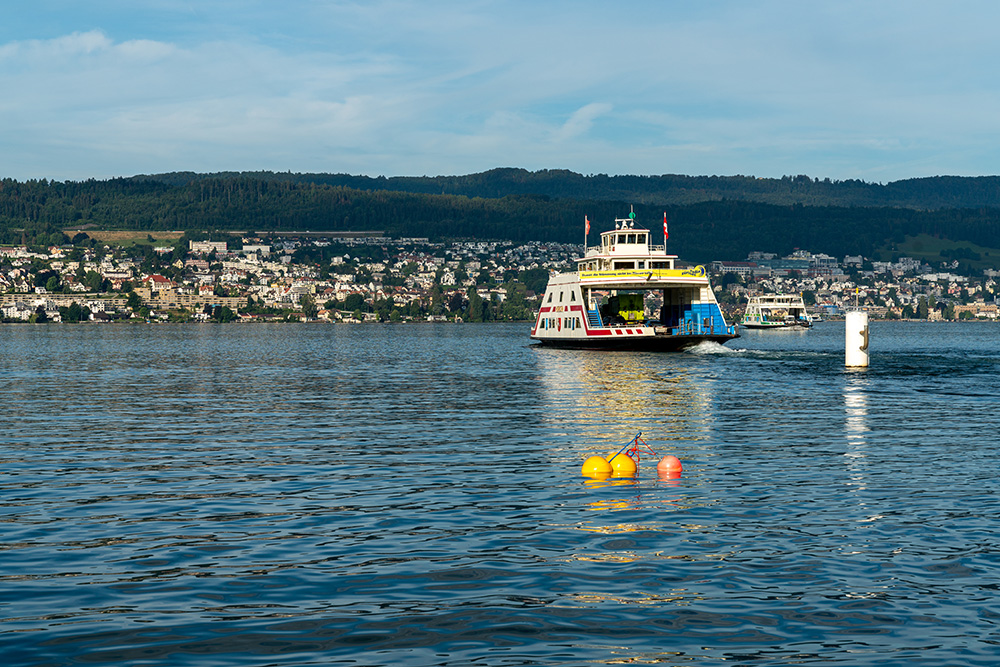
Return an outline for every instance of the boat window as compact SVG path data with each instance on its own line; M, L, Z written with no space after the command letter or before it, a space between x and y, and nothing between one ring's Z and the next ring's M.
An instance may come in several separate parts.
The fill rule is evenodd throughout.
M548 298L546 302L549 303L551 303L554 295L555 294L550 292Z
M575 302L575 291L574 291L570 293L571 298L570 299L571 302Z
M635 244L636 242L636 234L628 234L627 237L627 243L631 244Z
M640 234L638 235L637 236L637 242L640 244L645 244L647 243L645 234Z
M635 263L632 261L616 261L613 268L616 270L623 269L631 269L635 268Z
M644 269L645 267L645 261L639 261L637 267L639 269Z
M655 261L650 262L650 268L655 269L669 269L669 262Z
M561 303L563 301L564 293L561 291L560 290L559 297L559 302Z
M619 234L618 237L618 243L626 243L627 234Z

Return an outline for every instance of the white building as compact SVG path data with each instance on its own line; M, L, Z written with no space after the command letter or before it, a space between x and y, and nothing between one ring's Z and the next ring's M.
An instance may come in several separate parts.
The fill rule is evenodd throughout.
M192 252L196 252L205 254L209 254L213 251L220 253L224 253L228 252L227 242L195 241L191 241L189 241L189 250Z

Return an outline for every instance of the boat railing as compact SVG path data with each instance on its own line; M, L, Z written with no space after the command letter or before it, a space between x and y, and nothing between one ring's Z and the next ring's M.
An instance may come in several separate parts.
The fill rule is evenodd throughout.
M726 324L718 325L712 317L708 319L700 321L694 320L683 320L676 325L668 328L667 335L676 336L707 335L737 335L737 324Z
M601 323L599 313L595 311L588 311L588 325L592 328L606 327L613 329L635 328L637 326L652 327L661 335L674 336L737 335L738 324L719 324L712 318L700 321L692 320L684 320L674 325L664 326L659 321L650 319L640 322L629 322L617 321L606 323Z
M585 257L596 256L600 255L604 252L602 246L598 245L599 246L588 246L584 254ZM666 253L666 248L664 244L658 245L648 244L648 250L652 253Z

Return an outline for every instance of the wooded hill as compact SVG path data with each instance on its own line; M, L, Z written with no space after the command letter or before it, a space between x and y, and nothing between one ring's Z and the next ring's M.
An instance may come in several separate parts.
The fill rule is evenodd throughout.
M499 168L485 172L461 176L409 177L372 177L341 174L303 174L264 172L225 172L210 174L187 172L137 176L136 180L146 180L178 186L201 180L243 178L336 186L369 191L386 191L496 198L512 195L540 195L561 199L616 201L659 206L730 200L787 205L863 207L898 207L919 209L1000 207L1000 176L964 177L944 176L896 181L885 185L857 180L814 179L804 175L784 177L777 179L748 176L688 176L682 175L632 176L584 175L566 170L544 170L532 172L514 168Z
M685 260L744 259L750 250L787 253L797 247L833 255L890 253L911 237L922 235L989 248L1000 247L1000 178L936 177L880 185L858 181L820 181L802 176L786 178L655 176L584 176L565 171L530 172L517 169L497 169L485 173L451 177L377 178L330 174L253 173L213 174L176 173L84 182L0 180L0 243L49 243L66 231L84 228L197 231L227 230L266 231L383 231L391 235L439 238L483 238L583 243L585 214L592 221L591 243L634 205L638 224L660 233L664 211L670 223L669 248Z

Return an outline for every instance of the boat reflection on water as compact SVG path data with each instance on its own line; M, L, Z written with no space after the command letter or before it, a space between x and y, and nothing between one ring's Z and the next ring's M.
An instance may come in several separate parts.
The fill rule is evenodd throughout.
M698 372L704 361L694 354L660 355L649 353L617 353L539 348L537 352L543 402L542 418L557 427L557 435L571 437L577 443L580 456L587 451L602 454L616 450L641 432L643 438L659 455L674 454L684 459L675 449L688 450L692 444L707 441L713 417L714 381Z
M734 556L733 550L704 549L704 538L716 528L689 519L691 511L715 502L711 493L691 493L691 487L703 484L696 472L686 477L660 477L655 467L659 458L671 453L684 460L714 456L709 441L716 408L715 381L705 369L710 362L694 352L665 355L652 353L604 352L537 348L541 399L540 414L556 441L569 443L552 451L554 466L562 466L567 477L577 477L586 456L616 451L641 431L643 440L657 453L642 457L635 477L613 477L576 481L586 492L577 498L587 515L569 526L589 537L573 542L578 546L563 557L569 562L611 564L622 567L658 567L665 563L723 562ZM680 586L656 590L617 586L597 587L593 590L582 590L560 599L561 605L586 607L613 602L620 604L684 606L702 599L696 587Z

